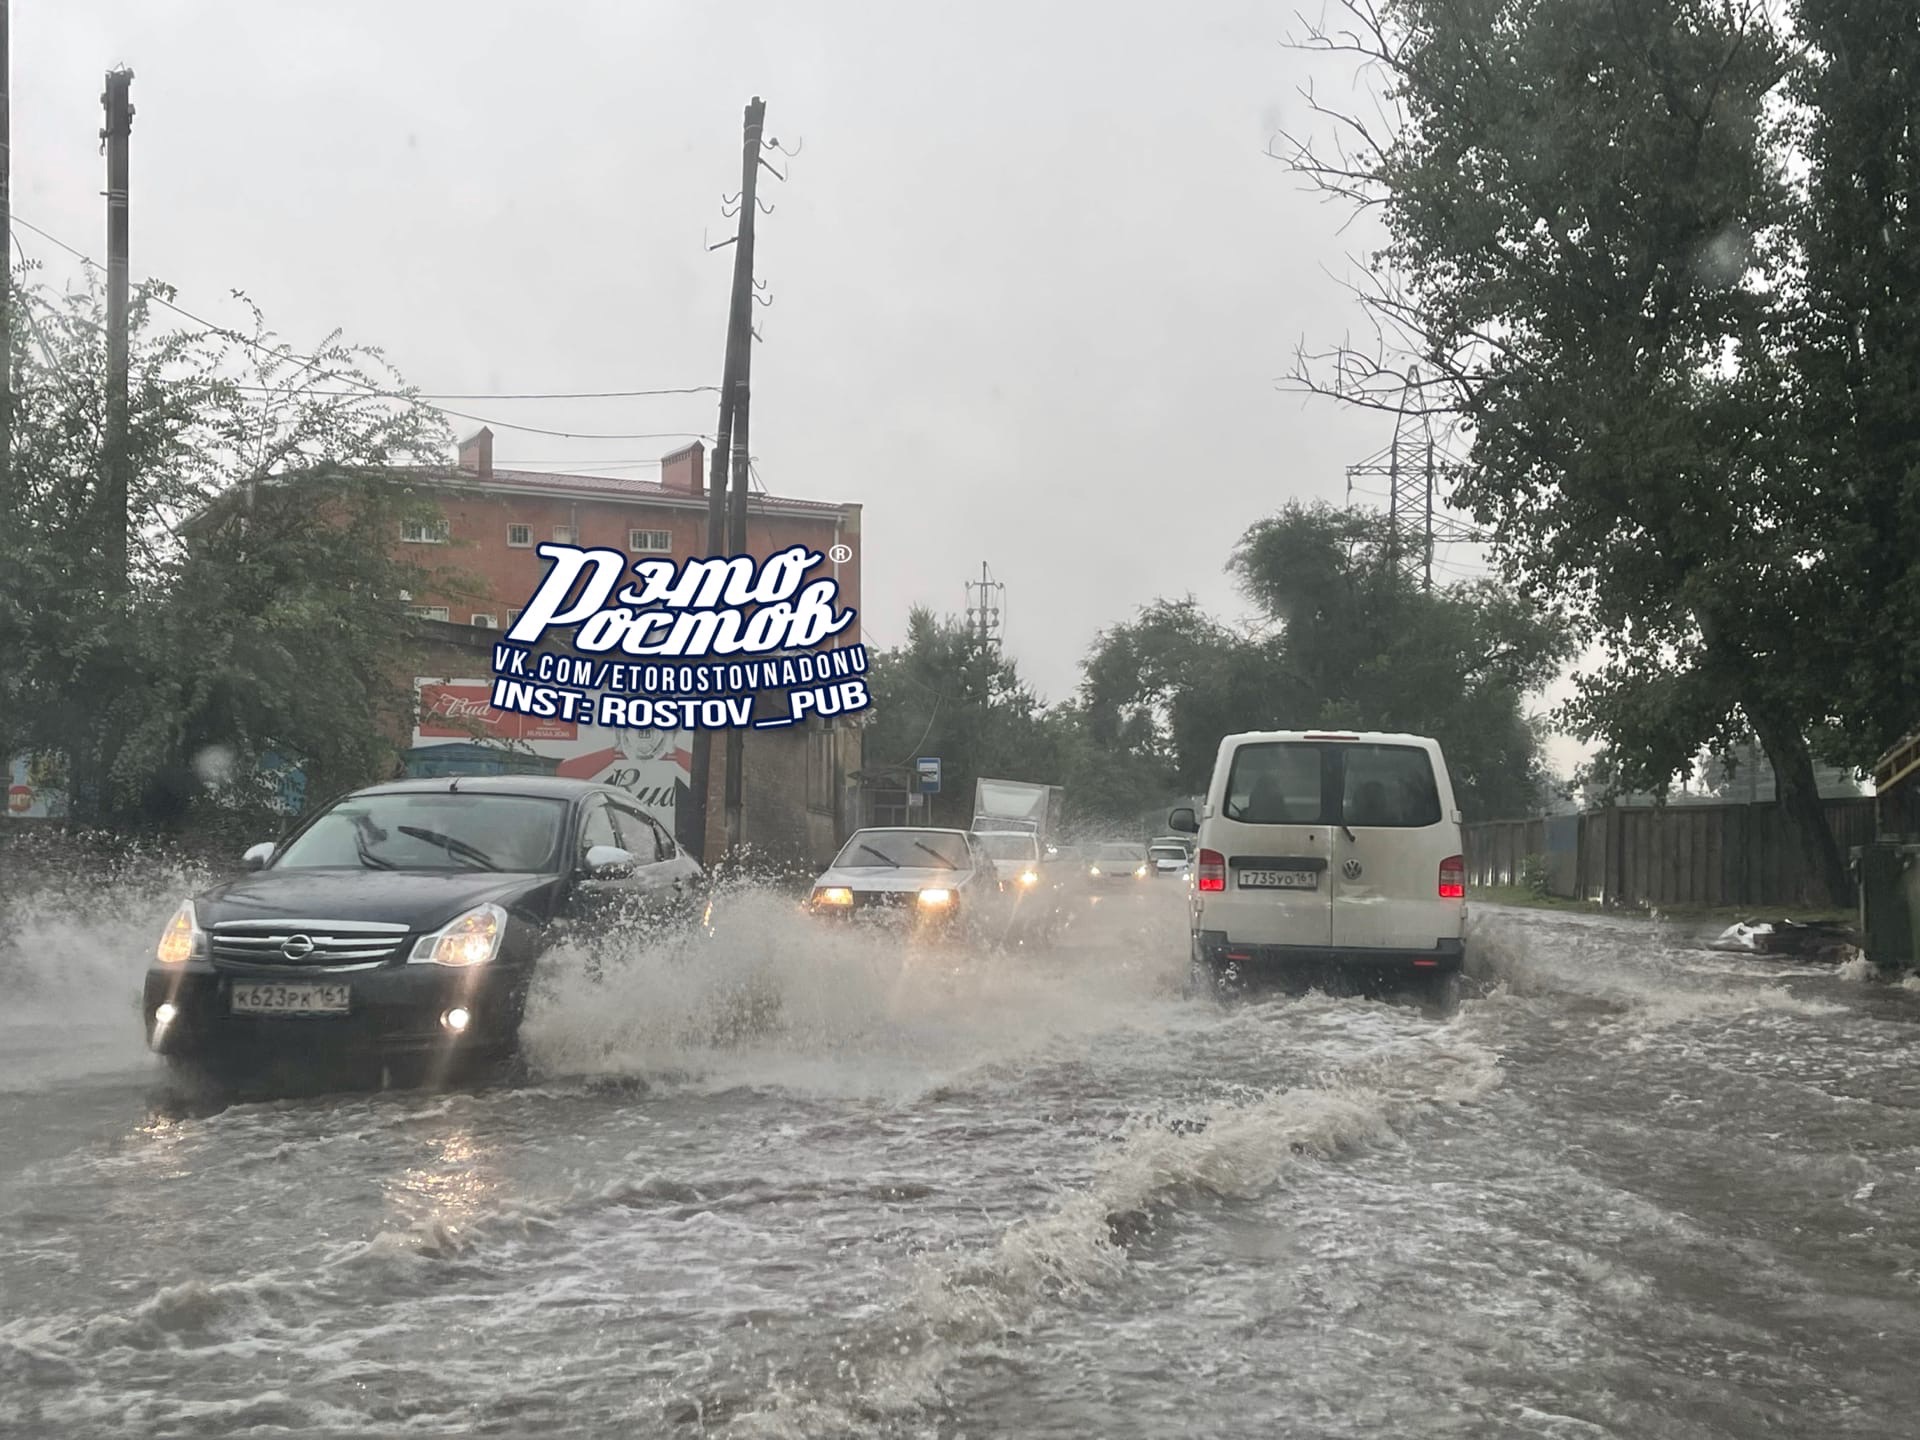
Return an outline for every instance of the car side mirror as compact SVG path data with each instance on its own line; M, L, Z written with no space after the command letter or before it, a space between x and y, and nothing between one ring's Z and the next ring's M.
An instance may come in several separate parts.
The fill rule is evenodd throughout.
M276 847L273 842L262 842L247 848L242 857L242 864L247 871L257 871L263 869L271 858Z
M1190 807L1180 807L1170 811L1167 824L1171 830L1183 833L1198 833L1199 825L1194 810Z
M585 857L585 870L590 877L598 879L619 878L631 874L635 867L635 857L627 849L605 845L596 845L589 848Z

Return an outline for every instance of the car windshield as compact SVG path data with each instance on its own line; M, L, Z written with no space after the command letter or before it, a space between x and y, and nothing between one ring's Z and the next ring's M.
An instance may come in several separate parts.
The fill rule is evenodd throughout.
M925 830L870 830L856 833L834 860L834 869L934 868L963 869L971 868L965 837L949 831Z
M1145 853L1140 847L1121 844L1108 844L1100 847L1096 859L1100 861L1116 861L1137 862L1145 858Z
M1156 846L1151 849L1150 854L1156 860L1184 860L1186 856L1184 847Z
M275 863L275 869L358 868L389 870L485 870L539 872L552 867L566 815L564 799L492 794L432 792L353 796L333 806L297 837Z
M1037 839L1029 835L1002 833L976 834L981 847L989 857L997 861L1026 860L1036 858L1038 851Z

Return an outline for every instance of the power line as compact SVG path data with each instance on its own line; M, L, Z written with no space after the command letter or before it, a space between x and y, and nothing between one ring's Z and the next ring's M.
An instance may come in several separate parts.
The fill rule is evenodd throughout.
M351 390L313 393L410 400L425 404L442 414L494 427L556 438L616 440L680 438L693 432L679 432L664 436L657 433L571 431L505 421L431 403L426 395L416 391L394 391L338 373L327 373L322 378L342 380L355 387ZM309 368L322 364L318 358L284 347L272 346L212 321L156 294L147 297L153 302L204 327L209 331L280 360L299 362ZM16 214L11 219L93 268L100 268L89 255ZM697 393L719 389L709 385L682 390L640 393ZM555 396L549 397L529 393L491 398L525 399L546 398L588 398ZM276 387L236 385L236 389L273 394ZM617 392L605 392L610 398Z

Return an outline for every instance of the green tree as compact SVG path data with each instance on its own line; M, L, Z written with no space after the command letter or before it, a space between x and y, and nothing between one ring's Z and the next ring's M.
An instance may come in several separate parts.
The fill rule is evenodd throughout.
M1815 792L1813 742L1833 719L1836 672L1861 658L1857 643L1834 633L1835 595L1858 558L1832 520L1798 420L1804 386L1789 363L1789 321L1798 302L1789 113L1780 100L1796 54L1767 11L1740 0L1396 0L1378 11L1352 3L1341 23L1310 35L1309 47L1359 54L1382 75L1391 128L1355 118L1341 121L1353 147L1295 144L1286 158L1324 188L1371 208L1388 235L1365 295L1385 339L1373 356L1345 349L1301 368L1303 382L1364 403L1401 403L1409 376L1394 356L1411 350L1427 371L1413 403L1457 411L1471 424L1472 460L1453 498L1493 530L1509 572L1570 608L1605 651L1566 713L1577 733L1606 744L1615 785L1661 791L1704 750L1722 751L1755 733L1779 776L1783 803L1834 896L1851 887Z
M1083 695L1095 736L1130 728L1135 752L1165 757L1179 782L1193 790L1205 786L1221 737L1245 729L1365 728L1431 734L1443 743L1464 810L1476 818L1529 813L1542 780L1539 731L1526 712L1525 697L1548 681L1568 654L1565 631L1554 618L1488 582L1423 592L1390 564L1388 528L1379 516L1295 504L1248 529L1227 565L1265 620L1252 634L1237 634L1203 614L1191 600L1147 606L1137 620L1102 633L1086 663Z
M13 515L0 538L0 654L0 753L37 752L65 756L81 818L125 825L173 824L206 797L245 803L260 753L274 749L306 765L310 787L324 792L384 774L411 703L402 594L456 581L394 560L393 537L423 503L387 467L436 460L448 440L438 416L410 398L374 351L329 339L315 355L292 354L259 321L248 334L160 326L169 290L151 283L136 293L131 311L129 575L106 574L102 538L120 520L102 506L105 377L103 299L96 275L88 288L53 295L23 275L16 283Z
M1038 700L1019 675L1015 664L953 617L940 617L922 606L910 611L905 644L874 655L871 682L873 705L864 744L868 767L909 764L918 755L938 755L942 762L942 790L931 808L939 823L964 827L971 822L974 780L981 776L1060 784L1058 757Z

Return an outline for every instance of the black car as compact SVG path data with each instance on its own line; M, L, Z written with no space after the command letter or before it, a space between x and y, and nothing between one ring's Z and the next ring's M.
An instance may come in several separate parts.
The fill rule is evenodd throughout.
M544 777L467 777L403 782L363 789L325 806L278 845L257 845L245 855L250 873L186 900L168 924L146 977L143 1008L150 1048L175 1061L224 1061L291 1051L454 1060L496 1058L512 1053L538 957L563 934L588 936L690 912L699 904L700 866L623 791L597 784Z

